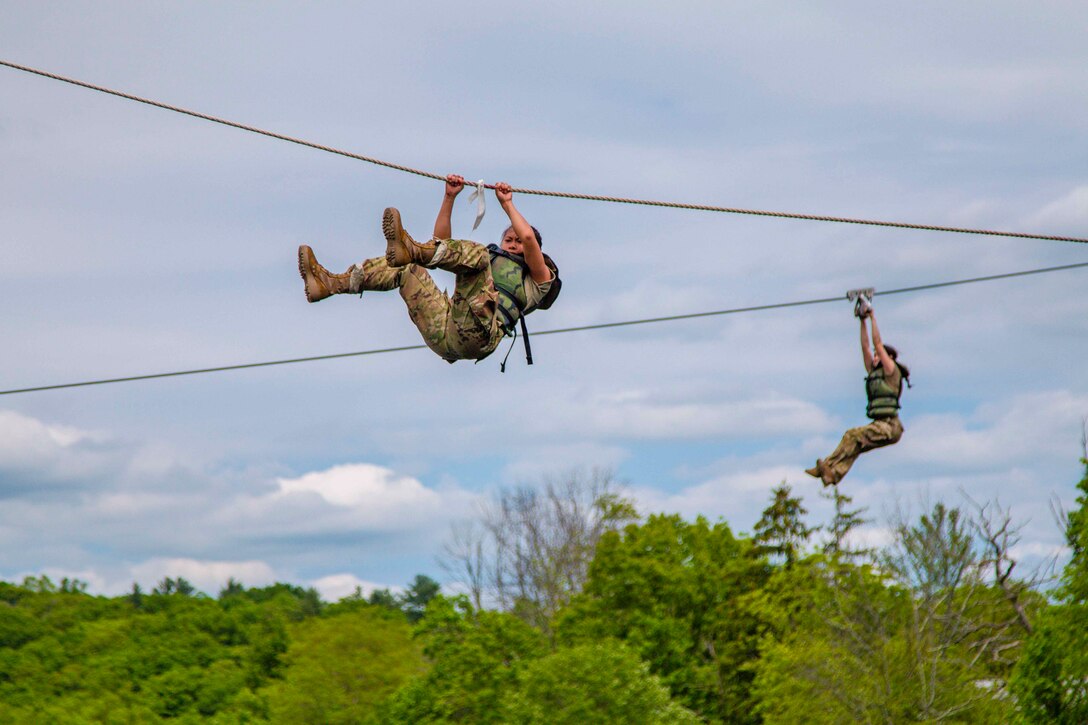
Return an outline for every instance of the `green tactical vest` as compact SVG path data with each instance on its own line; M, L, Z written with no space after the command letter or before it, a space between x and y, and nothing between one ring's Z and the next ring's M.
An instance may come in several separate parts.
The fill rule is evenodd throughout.
M866 378L866 389L868 401L866 413L869 418L876 420L896 416L900 407L899 400L902 388L902 374L900 369L900 378L898 387L894 387L886 380L883 366L875 361L875 367Z
M498 254L491 250L490 266L495 287L499 294L498 300L503 326L508 331L512 331L519 318L532 312L537 307L529 306L525 293L525 277L529 271L518 261L502 254Z

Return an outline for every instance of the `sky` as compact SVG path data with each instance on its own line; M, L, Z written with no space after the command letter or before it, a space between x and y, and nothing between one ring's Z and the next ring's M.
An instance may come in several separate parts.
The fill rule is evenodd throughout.
M22 2L0 1L0 59L411 167L536 189L1088 237L1088 5L1079 2L753 3L550 2L546 3ZM781 481L803 498L812 525L831 517L819 483L802 472L864 418L864 375L852 307L841 303L533 338L534 366L515 347L504 374L496 358L450 365L424 350L183 377L0 396L0 580L71 576L108 595L182 575L213 596L230 576L251 587L282 581L316 587L328 600L375 587L403 587L419 572L449 583L436 559L451 531L499 491L599 469L612 472L642 512L703 516L749 533ZM396 205L413 236L428 238L443 193L442 183L248 133L0 67L0 388L8 389L420 344L398 294L377 292L307 304L296 264L297 245L307 243L334 272L382 252L381 210ZM868 510L867 541L886 542L892 513L996 500L1022 528L1015 553L1028 568L1064 552L1052 508L1073 506L1088 399L1088 268L875 299L881 331L911 369L914 387L903 394L903 441L861 457L839 489ZM833 224L515 195L516 206L540 231L565 280L558 303L528 319L537 330L836 296L863 285L886 289L1088 261L1088 245ZM507 223L492 194L479 230L466 192L456 203L454 236L496 242Z

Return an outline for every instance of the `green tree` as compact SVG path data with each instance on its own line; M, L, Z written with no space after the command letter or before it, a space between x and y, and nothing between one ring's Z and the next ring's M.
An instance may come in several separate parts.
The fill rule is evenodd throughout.
M1062 573L1062 584L1057 594L1060 603L1051 607L1038 618L1034 631L1026 644L1013 676L1011 687L1027 723L1070 725L1088 722L1088 600L1088 456L1081 461L1085 468L1084 476L1078 484L1077 508L1067 515L1065 536L1072 553Z
M712 722L746 723L755 721L750 700L751 666L758 656L758 638L763 625L741 606L745 595L761 587L772 570L749 539L735 537L725 522L711 525L701 517L691 524L676 516L654 515L641 525L629 525L621 532L608 532L602 536L583 592L558 617L559 642L570 645L614 639L622 642L649 664L650 672L662 679L676 701Z
M506 703L505 722L521 725L610 725L614 723L633 725L694 725L701 721L693 713L671 700L668 690L635 654L616 642L606 642L563 648L538 660L529 662L518 672L513 694Z
M244 585L232 577L230 577L224 587L220 589L218 597L219 599L223 599L236 596L242 596L246 592Z
M1079 494L1076 500L1077 507L1068 514L1065 533L1067 543L1071 550L1071 557L1063 571L1061 596L1064 601L1080 603L1088 603L1088 456L1081 461L1085 466L1085 475L1077 485Z
M391 609L399 609L399 604L397 595L387 588L382 588L373 590L367 600L369 604L385 607Z
M277 599L259 605L245 598L230 598L221 602L202 597L179 596L175 593L140 595L141 606L134 608L131 594L112 599L90 596L71 582L59 586L35 577L29 589L0 583L0 679L0 723L47 722L155 722L162 718L186 722L260 722L265 714L262 702L251 692L274 675L275 650L287 648L281 637L286 617ZM260 666L257 662L267 654L271 657Z
M197 592L194 586L187 580L182 577L175 579L166 576L153 590L152 594L165 595L194 596Z
M543 657L547 649L544 634L509 613L474 609L467 597L448 598L440 595L431 600L424 616L417 627L417 633L424 645L424 652L431 665L429 672L399 690L383 707L381 721L389 724L414 723L460 722L477 724L504 723L504 705L516 687L516 674L520 664Z
M871 548L858 547L850 543L849 538L850 534L868 522L864 516L866 508L854 509L848 508L854 499L840 492L839 486L833 486L819 495L824 498L832 500L835 507L835 513L831 521L825 528L827 536L822 548L825 554L833 558L842 558L853 561L871 557L874 552Z
M440 593L441 586L437 581L423 574L418 574L398 602L400 607L404 612L410 622L416 622L420 620L429 602Z
M284 656L283 680L267 689L270 716L274 722L327 724L372 722L375 717L378 704L410 679L421 674L425 668L420 645L412 639L409 626L402 616L377 607L363 606L332 616L311 618L294 625L290 630L291 644Z
M791 566L796 558L802 546L806 544L814 530L805 525L802 518L807 512L800 498L790 497L791 487L784 481L772 491L773 499L771 505L764 510L754 529L754 539L764 553L782 556L787 566Z
M778 572L767 590L789 593L778 598L790 616L789 623L778 622L763 643L755 687L759 712L765 723L823 722L1002 722L1010 716L1010 704L1001 696L1000 685L1009 672L1008 654L1015 651L1026 631L1002 588L985 579L991 560L983 554L982 527L961 512L939 503L915 523L895 525L895 544L880 554L879 563L854 563L840 556L811 556L789 572ZM777 582L782 576L789 580L788 588Z

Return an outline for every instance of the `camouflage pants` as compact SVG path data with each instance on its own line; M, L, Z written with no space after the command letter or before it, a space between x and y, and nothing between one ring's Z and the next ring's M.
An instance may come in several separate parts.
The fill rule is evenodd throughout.
M873 449L893 444L899 441L903 433L903 428L898 417L893 417L875 420L865 426L853 428L846 432L838 446L832 454L823 460L822 479L826 485L835 485L845 476L859 455Z
M426 268L413 264L398 268L390 267L384 256L366 260L357 269L359 290L388 290L399 288L411 318L429 348L450 363L463 359L483 359L497 347L504 335L497 313L497 296L490 268L490 254L485 246L466 240L445 240L445 254L435 267L455 273L456 281L452 298L438 288Z

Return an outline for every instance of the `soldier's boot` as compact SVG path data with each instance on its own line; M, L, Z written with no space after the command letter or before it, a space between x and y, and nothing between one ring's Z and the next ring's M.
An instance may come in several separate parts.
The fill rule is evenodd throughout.
M390 207L385 209L383 216L382 229L387 242L386 259L390 267L399 268L411 263L427 267L437 261L435 257L439 245L433 241L421 244L414 241L403 228L399 211L395 208Z
M817 459L815 466L804 470L809 475L822 480L824 486L835 485L835 482L829 478L825 462L821 459Z
M354 266L343 273L337 274L331 273L318 262L311 247L307 245L300 245L298 252L299 271L304 283L304 287L307 300L312 303L322 300L333 295L351 292L351 273Z

